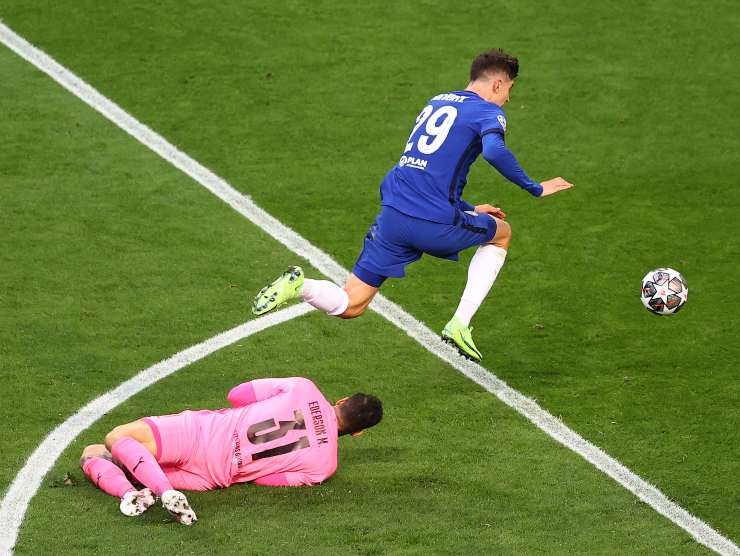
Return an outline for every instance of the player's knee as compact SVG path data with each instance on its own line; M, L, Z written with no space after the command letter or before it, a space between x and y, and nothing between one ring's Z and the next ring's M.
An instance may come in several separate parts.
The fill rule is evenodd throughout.
M80 458L80 466L83 467L86 461L92 458L97 457L101 457L107 454L106 446L102 444L93 444L87 446L84 448Z
M107 434L104 441L106 449L111 450L112 446L119 440L129 435L127 434L126 425L121 425L116 427Z
M503 239L510 240L512 236L512 228L510 224L508 222L504 221L500 221L499 224L501 231L502 240Z
M511 241L512 235L512 229L510 224L500 219L497 223L497 228L496 233L491 243L504 249L508 249Z
M343 319L352 319L360 316L366 311L367 305L362 305L358 306L351 306L346 309L345 312L338 316Z
M369 291L367 286L362 288L346 289L348 296L348 305L344 312L339 315L342 319L352 319L358 317L364 313L372 301L377 291L377 287Z

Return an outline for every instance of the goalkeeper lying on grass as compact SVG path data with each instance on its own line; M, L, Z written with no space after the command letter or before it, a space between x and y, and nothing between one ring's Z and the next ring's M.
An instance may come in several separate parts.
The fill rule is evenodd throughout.
M232 407L218 410L185 411L180 414L148 417L115 428L105 437L105 444L93 444L84 449L80 462L85 474L98 488L120 499L120 511L127 516L141 515L160 497L163 505L178 522L189 525L198 519L181 490L210 490L248 482L268 486L318 485L334 474L337 466L338 437L346 434L357 435L382 419L382 404L376 397L359 393L331 405L311 381L305 378L255 379L235 387L227 395ZM129 478L140 484L142 489L136 488Z

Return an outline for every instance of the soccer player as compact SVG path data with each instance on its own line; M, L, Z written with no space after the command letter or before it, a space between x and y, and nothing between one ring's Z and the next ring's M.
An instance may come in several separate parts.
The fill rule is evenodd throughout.
M439 94L431 98L419 114L398 163L387 174L380 185L381 211L365 237L363 249L343 289L329 281L305 279L301 267L291 267L256 296L252 309L255 314L262 314L297 296L327 314L348 318L357 317L365 311L383 282L389 277L403 277L406 265L419 259L423 253L457 261L459 251L478 245L469 267L467 283L456 311L442 332L442 339L455 345L463 356L481 361L482 355L472 339L470 321L489 292L505 260L512 233L503 210L489 204L474 206L461 199L469 168L480 154L506 178L539 199L573 186L560 176L540 183L530 178L504 143L507 121L502 108L508 100L518 72L518 59L496 48L474 58L470 71L470 81L465 89Z
M105 444L88 445L83 451L80 463L85 474L98 488L120 499L120 511L127 516L140 515L156 502L156 496L179 523L190 525L198 519L181 490L209 490L247 482L268 486L317 485L333 475L337 466L338 435L358 435L382 419L382 404L376 397L359 393L331 405L311 381L305 378L256 379L233 387L227 398L232 407L218 410L185 411L179 414L149 417L114 428L105 438ZM133 485L129 477L146 487L140 490Z

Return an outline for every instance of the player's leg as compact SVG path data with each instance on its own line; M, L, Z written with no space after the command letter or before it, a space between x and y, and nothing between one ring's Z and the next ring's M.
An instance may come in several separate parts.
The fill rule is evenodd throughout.
M94 444L86 447L83 451L80 460L80 465L83 471L93 484L108 494L121 499L128 492L136 490L126 476L122 469L113 463L113 459L110 453L103 444Z
M359 316L362 312L355 309L363 305L365 298L358 299L356 295L365 293L358 290L348 280L349 292L346 285L343 289L328 280L313 280L304 276L302 267L296 266L291 266L274 281L263 288L254 299L252 306L252 312L256 315L261 315L268 312L293 299L300 299L329 315L351 318L344 313Z
M370 285L358 277L353 273L351 273L344 287L348 297L348 303L344 312L339 315L341 318L346 319L354 318L363 314L372 301L380 288Z
M507 222L489 215L479 215L473 218L489 228L495 228L495 233L479 246L469 265L467 282L458 307L454 315L444 328L442 336L445 341L455 344L463 355L475 360L482 360L482 355L472 339L472 328L470 322L490 290L504 263L511 238L511 227ZM476 229L475 225L469 225L470 229Z
M115 428L105 437L105 446L118 461L141 483L152 490L162 501L163 506L181 523L189 525L198 519L190 507L184 494L174 489L155 457L157 453L157 441L150 425L145 420L139 420Z
M154 491L157 496L161 496L163 492L172 488L155 457L157 452L155 437L150 427L141 419L127 424L116 427L105 436L105 446L118 461L141 483Z
M353 318L362 314L372 300L378 289L365 283L352 274L343 288L328 280L318 280L305 278L301 267L294 266L289 268L273 282L261 290L254 300L252 308L254 314L260 315L270 311L293 299L301 299L306 302L329 315L344 318Z
M110 453L103 444L88 445L84 450L80 459L80 464L85 474L95 486L112 496L120 498L120 509L123 514L129 516L136 516L142 514L155 503L156 499L150 489L137 490L128 479L122 469L115 464Z
M365 239L363 249L343 289L329 280L314 280L305 278L301 267L290 267L272 283L261 290L255 298L252 307L253 314L260 315L272 310L290 300L299 298L327 314L347 319L354 318L364 313L384 281L388 277L403 277L404 267L420 257L420 252L405 245L404 231L408 226L409 217L385 207L372 226Z
M473 317L490 291L505 261L512 234L510 225L505 221L492 217L496 222L496 233L491 241L478 247L477 251L472 258L469 266L467 283L455 315L463 325L468 326Z

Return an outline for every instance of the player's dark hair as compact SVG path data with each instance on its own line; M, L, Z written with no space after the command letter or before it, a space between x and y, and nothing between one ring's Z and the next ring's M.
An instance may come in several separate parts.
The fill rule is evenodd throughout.
M383 413L381 401L374 396L361 393L357 393L350 397L343 403L339 407L341 418L341 434L350 434L358 432L376 425L382 418Z
M470 81L474 81L487 74L499 71L506 73L511 80L517 77L519 69L518 59L500 49L493 49L480 54L473 60L470 71Z

